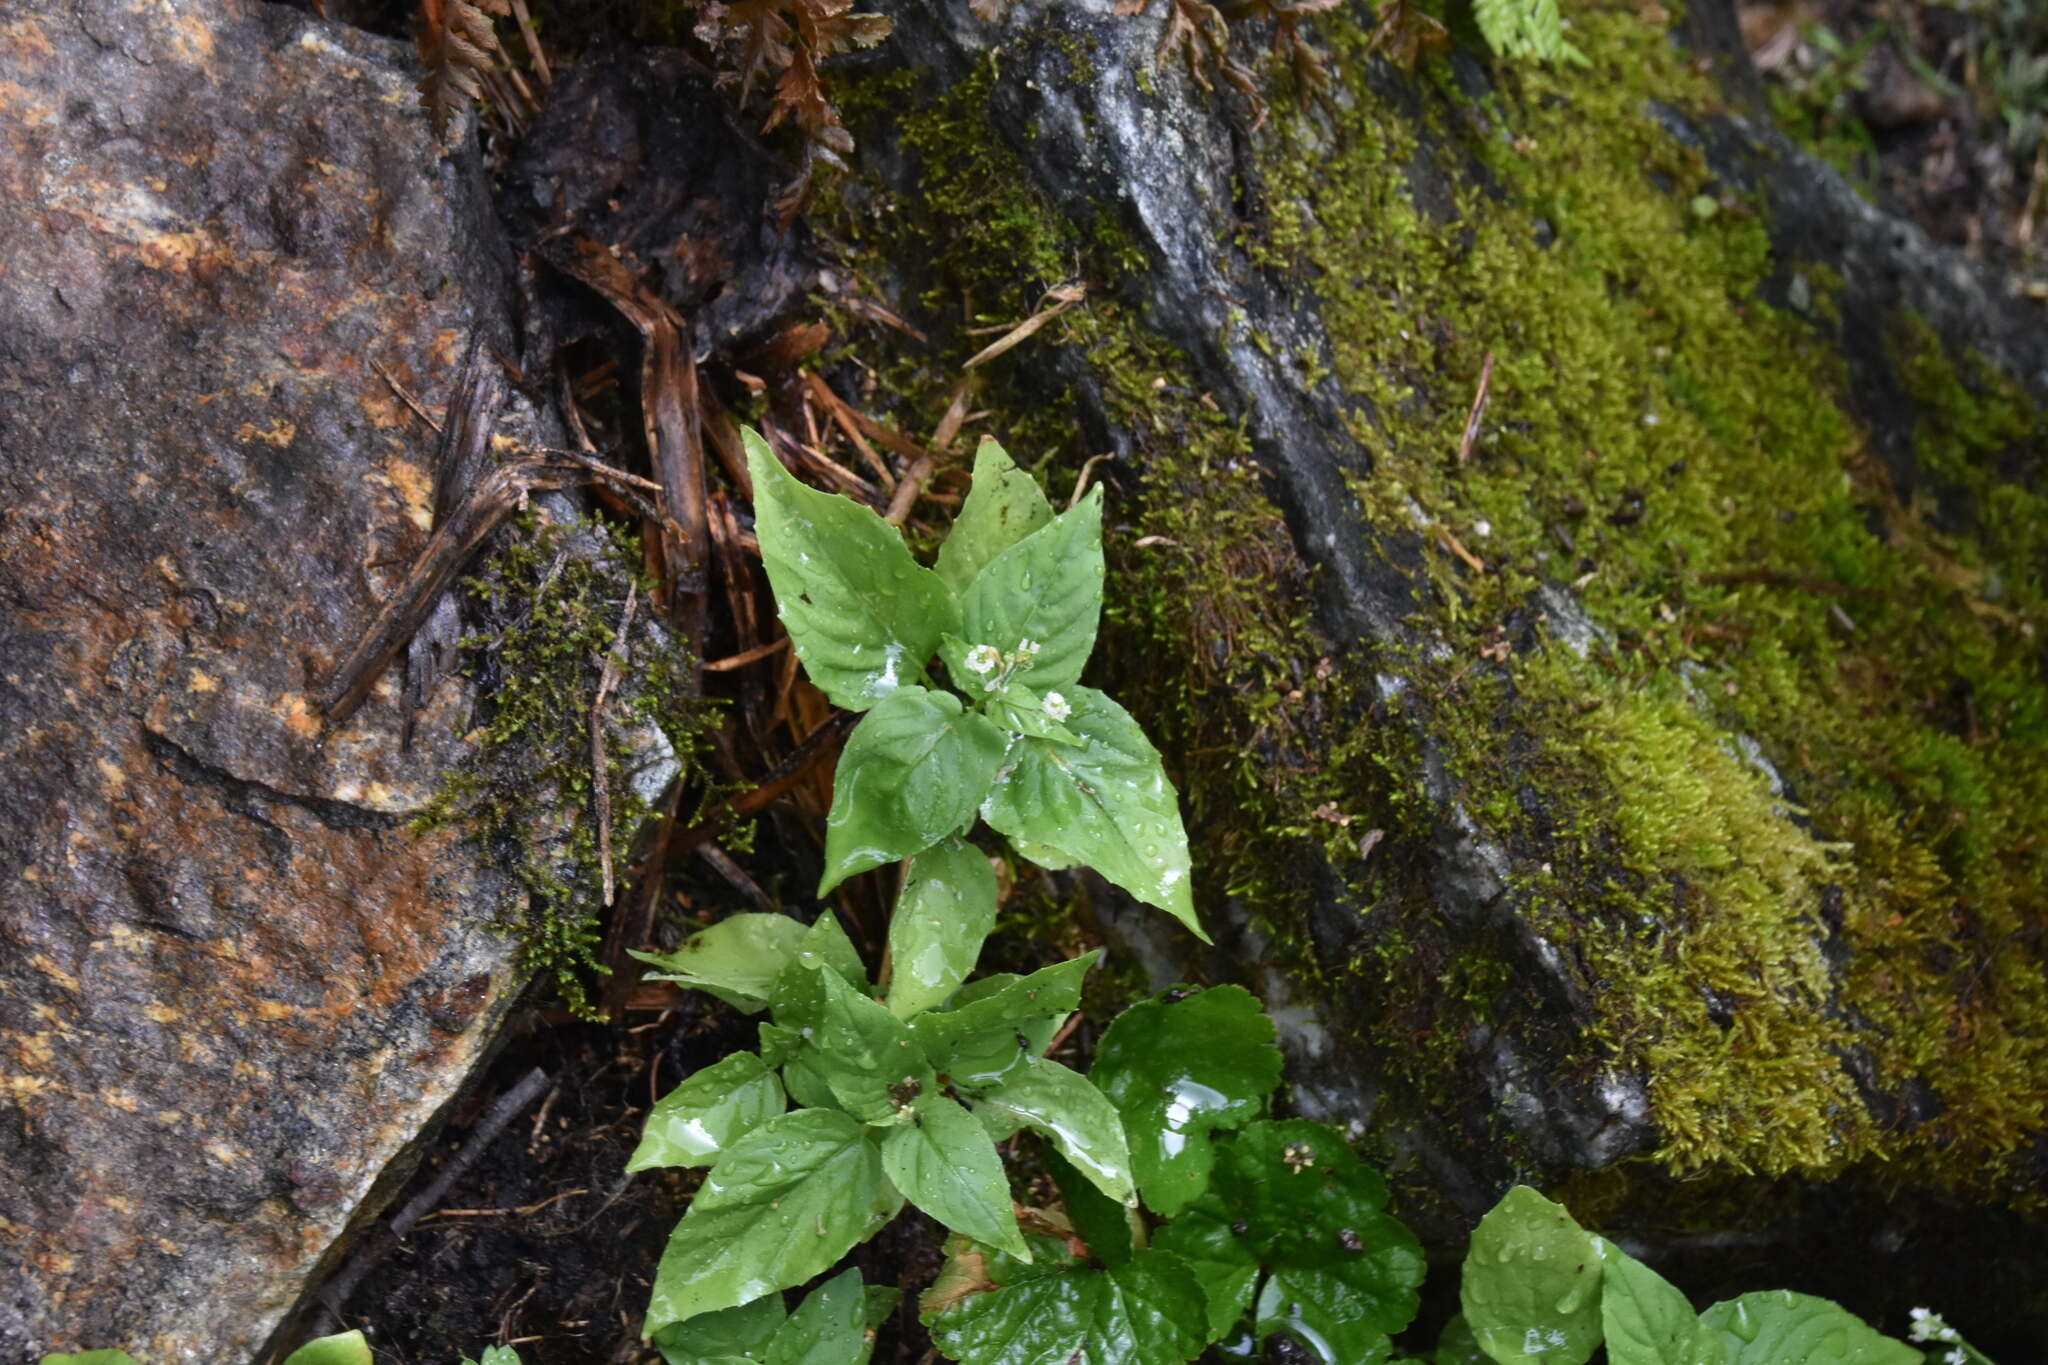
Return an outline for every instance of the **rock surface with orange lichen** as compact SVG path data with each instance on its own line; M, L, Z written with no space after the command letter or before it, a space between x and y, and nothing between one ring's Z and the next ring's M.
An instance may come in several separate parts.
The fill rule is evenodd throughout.
M514 982L513 942L489 926L507 906L504 880L453 832L417 840L404 829L456 752L472 698L457 679L432 692L410 751L401 749L393 677L348 724L324 736L310 700L421 542L431 503L430 440L374 366L438 404L473 327L509 336L481 175L435 156L401 47L278 6L85 0L73 6L0 6L0 766L0 1358L117 1345L155 1362L251 1359L391 1164L454 1093L488 1045Z

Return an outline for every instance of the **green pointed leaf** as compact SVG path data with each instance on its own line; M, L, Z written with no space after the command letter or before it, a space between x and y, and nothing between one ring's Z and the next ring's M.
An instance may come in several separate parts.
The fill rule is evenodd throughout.
M350 1331L309 1341L285 1357L283 1365L372 1365L372 1353L363 1333L359 1331Z
M958 594L964 594L987 563L1052 520L1053 510L1033 477L1017 467L1001 446L991 439L983 439L977 450L970 490L937 557L936 572Z
M132 1356L122 1350L94 1350L75 1354L47 1354L39 1358L39 1365L137 1365Z
M786 1114L757 1127L733 1144L710 1173L670 1238L658 1268L645 1326L652 1332L701 1313L733 1307L817 1276L896 1215L903 1202L883 1173L877 1135L848 1114L813 1108Z
M1602 1343L1601 1302L1602 1257L1593 1237L1578 1226L1566 1210L1527 1186L1515 1186L1475 1228L1463 1267L1461 1295L1464 1314L1482 1349L1497 1362L1536 1365L1582 1365Z
M480 1361L471 1361L466 1356L462 1365L521 1365L520 1357L514 1348L503 1346L492 1346L484 1349Z
M912 1106L911 1121L890 1131L882 1145L884 1168L890 1179L912 1203L951 1230L1024 1259L1030 1257L1017 1226L1007 1177L995 1146L980 1124L957 1102L940 1094L921 1095Z
M1129 1008L1112 1023L1098 1046L1091 1077L1120 1111L1130 1143L1137 1188L1152 1211L1170 1218L1205 1192L1214 1159L1212 1131L1239 1127L1263 1115L1267 1098L1280 1080L1282 1064L1272 1023L1249 992L1235 985L1212 988L1176 1002L1150 1001Z
M1135 1234L1142 1229L1142 1218L1134 1209L1105 1195L1090 1178L1085 1176L1054 1149L1041 1153L1048 1171L1052 1175L1075 1233L1082 1238L1094 1258L1106 1265L1118 1265L1128 1260L1135 1246Z
M868 1123L891 1124L903 1121L905 1107L918 1096L932 1093L936 1087L932 1069L901 1019L829 970L819 970L825 994L817 1023L808 1039L807 1058L845 1110Z
M997 882L987 856L964 840L951 836L913 858L891 920L889 935L892 974L887 999L889 1011L906 1020L949 999L976 964L983 944L996 919Z
M1049 844L1012 837L1007 840L1015 852L1037 865L1051 871L1061 871L1084 865L1082 861L1053 848Z
M1154 1233L1153 1246L1180 1255L1194 1271L1203 1288L1207 1302L1209 1340L1220 1341L1238 1325L1251 1307L1261 1268L1248 1242L1233 1232L1231 1220L1218 1197L1211 1192Z
M945 1355L965 1365L1185 1365L1203 1350L1206 1307L1202 1289L1191 1268L1170 1253L1148 1248L1118 1267L1102 1268L1055 1264L1018 1271L989 1258L995 1287L962 1296L924 1315L934 1341Z
M800 1107L837 1109L841 1107L822 1074L812 1062L815 1052L798 1029L765 1022L759 1026L762 1043L762 1056L766 1065L781 1070L783 1083L791 1099ZM817 994L822 1001L822 985L818 985Z
M1008 741L1003 731L981 713L965 711L953 694L908 685L876 703L851 734L839 759L827 829L825 867L819 890L821 896L848 876L920 852L967 827L993 783Z
M1014 678L1039 691L1075 686L1093 648L1100 616L1104 567L1101 545L1101 488L1098 484L1079 504L1002 552L985 566L962 597L964 627L954 632L973 644L987 644L1008 657L1027 640L1038 646L1036 655L1017 669Z
M1717 1335L1725 1350L1727 1365L1917 1365L1926 1358L1921 1350L1880 1334L1838 1304L1823 1298L1780 1290L1749 1293L1711 1306L1699 1316L1704 1332Z
M804 924L781 914L743 913L732 915L690 937L675 951L661 955L632 950L632 956L658 969L647 974L647 979L676 982L711 994L740 1011L753 1013L765 1008L774 982L807 933Z
M1057 691L1050 691L1043 697L1020 684L1012 683L988 701L987 714L1001 728L1009 732L1053 741L1070 746L1082 744L1081 738L1053 717L1068 715L1066 698Z
M914 562L898 530L868 509L840 496L810 489L795 479L756 432L743 428L755 494L756 531L779 614L809 677L838 707L863 712L900 687L917 684L943 633L959 631L960 609L953 591L935 574Z
M1108 1099L1086 1078L1060 1064L1027 1054L1019 1065L976 1093L976 1112L992 1111L1004 1121L1028 1127L1052 1140L1062 1156L1093 1181L1104 1194L1122 1203L1136 1203L1128 1144L1120 1116Z
M1595 1239L1604 1256L1601 1296L1602 1325L1609 1365L1722 1365L1727 1353L1719 1336L1703 1324L1684 1295L1656 1272L1603 1239Z
M858 990L865 991L868 982L857 952L831 911L824 911L802 937L768 993L776 1024L800 1030L814 1027L820 1020L825 988L820 972L827 971Z
M872 1356L873 1338L869 1326L869 1307L876 1292L865 1287L858 1269L849 1269L812 1291L778 1329L766 1352L767 1365L860 1365ZM895 1290L880 1290L893 1305Z
M1360 1161L1340 1135L1327 1125L1304 1120L1253 1122L1223 1145L1211 1186L1259 1262L1271 1271L1255 1306L1255 1329L1262 1338L1283 1331L1329 1363L1383 1358L1391 1352L1390 1335L1406 1327L1415 1315L1425 1264L1419 1244L1406 1228L1384 1213L1388 1190L1380 1174Z
M726 1147L753 1128L785 1111L787 1104L782 1085L756 1053L739 1052L692 1074L655 1104L647 1120L641 1141L625 1166L629 1173L654 1167L711 1165Z
M909 1021L910 1030L935 1068L948 1073L955 1084L979 1090L1021 1064L1022 1057L1042 1051L1067 1015L1078 1007L1083 978L1101 955L1100 949L1023 977L994 977L965 986L951 1009L923 1013Z
M787 1319L782 1293L771 1292L744 1304L699 1315L668 1326L655 1333L652 1339L667 1365L720 1365L733 1360L764 1360L770 1343Z
M1175 790L1166 778L1159 756L1135 721L1118 704L1091 688L1074 686L1064 694L1073 709L1065 725L1084 741L1078 746L1025 737L1016 738L981 812L991 826L1014 840L1041 843L1092 868L1134 896L1171 913L1207 942L1194 914L1189 877L1189 854Z

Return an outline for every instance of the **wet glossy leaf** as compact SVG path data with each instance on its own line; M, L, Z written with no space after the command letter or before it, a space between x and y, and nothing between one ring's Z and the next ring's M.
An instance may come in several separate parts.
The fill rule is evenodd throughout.
M906 1019L950 999L974 966L996 916L997 882L987 856L964 840L951 836L913 858L891 920L889 938L892 972L886 1005L895 1016Z
M787 1104L782 1085L757 1054L741 1051L693 1074L655 1103L644 1128L642 1139L625 1167L628 1172L663 1166L699 1166L712 1164L730 1144L749 1130L785 1111Z
M1203 1195L1215 1156L1209 1134L1216 1130L1239 1127L1259 1117L1281 1074L1281 1057L1273 1045L1274 1027L1250 993L1238 986L1212 988L1177 1002L1149 1001L1125 1010L1103 1035L1090 1076L1120 1111L1130 1143L1137 1188L1152 1211L1170 1217Z
M1128 1144L1120 1116L1109 1100L1086 1078L1060 1064L1026 1054L1021 1063L975 1093L976 1112L991 1111L1004 1122L1028 1127L1052 1140L1062 1156L1095 1183L1104 1194L1122 1203L1135 1203Z
M1380 1174L1360 1161L1339 1134L1327 1125L1299 1119L1250 1124L1223 1146L1212 1186L1258 1259L1270 1272L1255 1306L1255 1329L1262 1338L1283 1330L1329 1365L1382 1357L1390 1352L1389 1335L1405 1328L1415 1315L1425 1264L1419 1244L1406 1228L1383 1212L1388 1192Z
M1220 1340L1233 1330L1249 1310L1261 1269L1249 1243L1232 1231L1231 1220L1220 1199L1212 1192L1194 1203L1178 1217L1163 1225L1154 1235L1153 1246L1180 1255L1193 1269L1205 1293L1210 1340Z
M733 914L690 937L673 952L662 954L633 951L631 955L657 969L645 975L651 980L671 981L706 992L744 1012L757 1012L766 1006L774 982L807 933L806 925L785 915L762 913Z
M857 952L832 913L826 910L804 934L768 993L776 1023L799 1030L812 1027L818 1022L824 999L824 984L818 972L826 969L857 989L865 992L868 982Z
M885 1172L910 1202L953 1231L1022 1258L1030 1256L1018 1229L1002 1161L985 1129L958 1102L939 1094L923 1094L914 1102L912 1121L889 1131L882 1148Z
M654 1331L699 1314L736 1306L820 1274L894 1216L903 1202L882 1171L878 1134L847 1114L810 1108L780 1116L740 1137L712 1170L669 1239L657 1272L644 1330Z
M1047 699L1020 684L1013 683L1005 687L1000 694L989 699L987 714L1001 728L1008 732L1050 740L1069 746L1079 745L1082 741L1077 734L1052 718ZM1054 691L1046 695L1065 705L1064 695Z
M731 1360L764 1360L769 1344L788 1317L781 1292L771 1292L744 1304L704 1314L667 1326L654 1334L653 1341L667 1365L722 1365Z
M1609 1365L1722 1365L1727 1351L1718 1335L1703 1324L1684 1295L1656 1272L1603 1239L1597 1242L1604 1255L1601 1297L1603 1331Z
M1064 693L1073 710L1064 724L1084 741L1077 745L1017 736L981 812L991 826L1014 840L1045 846L1092 868L1139 899L1168 911L1207 941L1195 919L1189 881L1189 855L1176 792L1166 778L1158 754L1135 721L1118 704L1093 689L1075 686Z
M863 712L900 687L918 683L942 633L959 632L960 608L953 592L937 575L914 562L899 532L872 511L841 496L810 489L792 477L756 431L743 429L755 493L756 531L780 617L812 682L841 708Z
M1026 1268L1020 1274L989 1260L996 1288L965 1295L924 1317L935 1343L947 1356L966 1365L1185 1365L1203 1350L1205 1311L1202 1289L1189 1267L1170 1253L1146 1248L1112 1269L1073 1265Z
M1013 677L1040 693L1075 686L1094 644L1101 610L1104 570L1101 542L1101 489L1098 484L1080 503L990 560L961 597L964 626L955 633L971 643L991 646L1007 657L1028 640L1037 646L1037 654L1018 668Z
M473 1361L466 1357L462 1365L522 1365L519 1355L513 1348L504 1346L493 1346L484 1349L480 1359Z
M947 1072L955 1083L973 1089L989 1085L1020 1063L1022 1057L1044 1050L1060 1023L1078 1006L1083 978L1100 956L1100 949L1023 977L996 976L964 986L951 1009L924 1013L909 1021L910 1031L935 1069Z
M1744 1294L1735 1299L1714 1304L1700 1315L1704 1331L1718 1336L1726 1352L1727 1365L1916 1365L1926 1357L1921 1350L1882 1335L1831 1300L1782 1290Z
M283 1365L372 1365L372 1353L363 1333L359 1331L351 1331L315 1339L304 1344L286 1356Z
M936 572L958 594L965 594L984 565L1052 520L1054 513L1034 478L1016 466L1000 444L985 438L977 449L970 490L937 557Z
M1445 1325L1439 1336L1433 1356L1433 1365L1490 1365L1491 1359L1481 1348L1464 1316L1460 1313L1453 1316Z
M915 1098L935 1092L934 1074L923 1053L901 1020L830 970L816 969L824 987L823 1002L808 1042L807 1057L846 1111L870 1123L895 1123L901 1119L900 1109Z
M1133 1209L1105 1195L1092 1180L1083 1175L1055 1151L1044 1151L1042 1155L1047 1169L1053 1177L1074 1232L1084 1241L1093 1257L1106 1265L1118 1265L1129 1259L1134 1245L1134 1223L1141 1218Z
M819 888L821 896L849 875L926 850L943 838L966 829L992 785L1009 739L988 717L966 710L952 693L907 686L879 701L854 729L839 759L827 827L825 869Z
M775 1333L765 1355L767 1365L860 1365L871 1357L874 1342L869 1330L872 1307L878 1303L894 1306L897 1290L865 1287L859 1270L848 1269L811 1292Z
M1482 1349L1497 1362L1526 1362L1530 1365L1582 1365L1602 1342L1601 1297L1602 1260L1594 1240L1563 1208L1526 1186L1516 1186L1489 1212L1475 1229L1463 1267L1462 1302L1465 1317Z

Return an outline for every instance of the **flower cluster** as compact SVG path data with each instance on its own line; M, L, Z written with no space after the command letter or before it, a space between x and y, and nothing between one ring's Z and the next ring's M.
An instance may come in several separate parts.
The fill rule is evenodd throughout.
M1914 1307L1910 1312L1911 1325L1908 1334L1910 1339L1917 1343L1937 1343L1950 1344L1953 1348L1941 1356L1942 1365L1966 1365L1970 1354L1963 1344L1959 1333L1938 1314L1924 1307Z
M992 646L984 644L972 646L964 658L965 667L984 678L983 687L984 692L997 692L1005 690L1010 677L1020 669L1027 667L1040 651L1042 645L1029 639L1023 639L1012 653L1005 654Z

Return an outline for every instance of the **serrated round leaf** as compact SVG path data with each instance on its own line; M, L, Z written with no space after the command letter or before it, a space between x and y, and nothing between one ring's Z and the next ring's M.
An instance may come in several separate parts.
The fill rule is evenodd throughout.
M984 439L977 449L970 490L937 557L936 572L957 594L965 594L984 565L1052 520L1054 513L1034 478L1017 467L1001 446L991 439Z
M961 838L950 837L914 856L890 922L889 939L892 974L886 1003L891 1013L905 1020L950 998L976 965L983 943L996 921L997 883L987 856Z
M655 1167L709 1165L716 1161L724 1149L753 1128L785 1111L787 1104L782 1085L757 1054L741 1051L692 1074L655 1104L648 1117L641 1140L625 1166L628 1173Z
M1564 1208L1525 1186L1516 1186L1488 1213L1475 1229L1463 1267L1461 1291L1463 1313L1482 1349L1496 1361L1549 1365L1583 1365L1603 1339L1600 1314L1602 1259L1594 1238L1580 1227Z
M1152 1245L1179 1255L1190 1265L1202 1285L1208 1307L1209 1339L1220 1341L1236 1327L1251 1307L1261 1269L1248 1243L1233 1231L1231 1219L1218 1198L1211 1192L1155 1232Z
M889 1131L882 1145L884 1168L890 1179L911 1203L953 1231L1021 1258L1030 1257L1018 1228L1003 1162L981 1124L959 1103L942 1095L926 1094L915 1100L910 1121Z
M979 1293L968 1293L924 1318L935 1342L949 1358L966 1365L1185 1365L1203 1350L1206 1307L1202 1290L1191 1269L1170 1253L1146 1248L1121 1266L1105 1269L1076 1266L1050 1267Z
M1439 1336L1434 1354L1435 1365L1490 1365L1491 1359L1481 1348L1463 1314L1454 1315L1445 1325Z
M806 925L781 914L743 913L729 916L690 937L673 952L660 954L632 951L632 956L658 970L647 973L648 979L671 981L709 993L748 1014L766 1007L774 981L806 935Z
M1604 1256L1601 1297L1602 1324L1609 1365L1723 1365L1727 1352L1719 1336L1703 1324L1682 1292L1657 1273L1610 1243L1595 1239Z
M1239 1127L1259 1117L1280 1079L1282 1064L1272 1022L1247 990L1222 985L1175 1002L1149 1001L1129 1008L1112 1023L1099 1044L1090 1077L1117 1107L1129 1138L1138 1190L1151 1210L1169 1218L1203 1195L1214 1159L1211 1132Z
M760 1360L787 1317L781 1292L771 1292L745 1304L704 1314L664 1327L652 1337L666 1365L716 1365L732 1359Z
M1024 1125L1052 1140L1061 1155L1110 1198L1126 1204L1135 1202L1128 1143L1119 1114L1109 1100L1087 1078L1058 1063L1026 1054L1022 1062L975 1096L976 1112L992 1111L1005 1123Z
M826 968L817 970L825 990L818 1018L808 1037L804 1057L848 1112L869 1123L892 1123L898 1120L900 1104L935 1091L935 1078L923 1052L900 1019Z
M1009 739L999 727L979 713L965 711L957 696L908 686L877 702L851 734L839 759L827 827L825 869L818 892L821 896L848 876L923 851L970 824L993 783Z
M1027 639L1039 649L1013 676L1038 692L1075 686L1095 643L1102 602L1104 563L1101 545L1101 488L1098 484L1080 503L998 555L983 567L962 598L963 627L956 633L972 644L990 645L1008 657Z
M989 824L1024 848L1041 844L1090 867L1137 898L1173 914L1206 942L1194 913L1189 876L1189 853L1176 793L1166 778L1159 756L1135 721L1117 703L1091 688L1074 686L1065 694L1073 709L1064 725L1083 741L1078 745L1017 736L980 813Z
M756 533L781 620L809 677L838 707L863 712L900 687L917 683L942 634L959 630L960 610L956 596L937 575L912 560L899 531L869 509L840 496L810 489L795 479L756 431L742 428L755 492Z
M1704 1332L1717 1335L1725 1349L1727 1365L1917 1365L1928 1357L1922 1350L1882 1335L1832 1300L1778 1290L1749 1293L1711 1306L1699 1316Z
M850 1115L831 1110L807 1109L780 1116L741 1137L714 1167L670 1237L660 1261L644 1327L650 1332L703 1313L734 1307L816 1276L895 1216L903 1201L883 1173L877 1135Z

